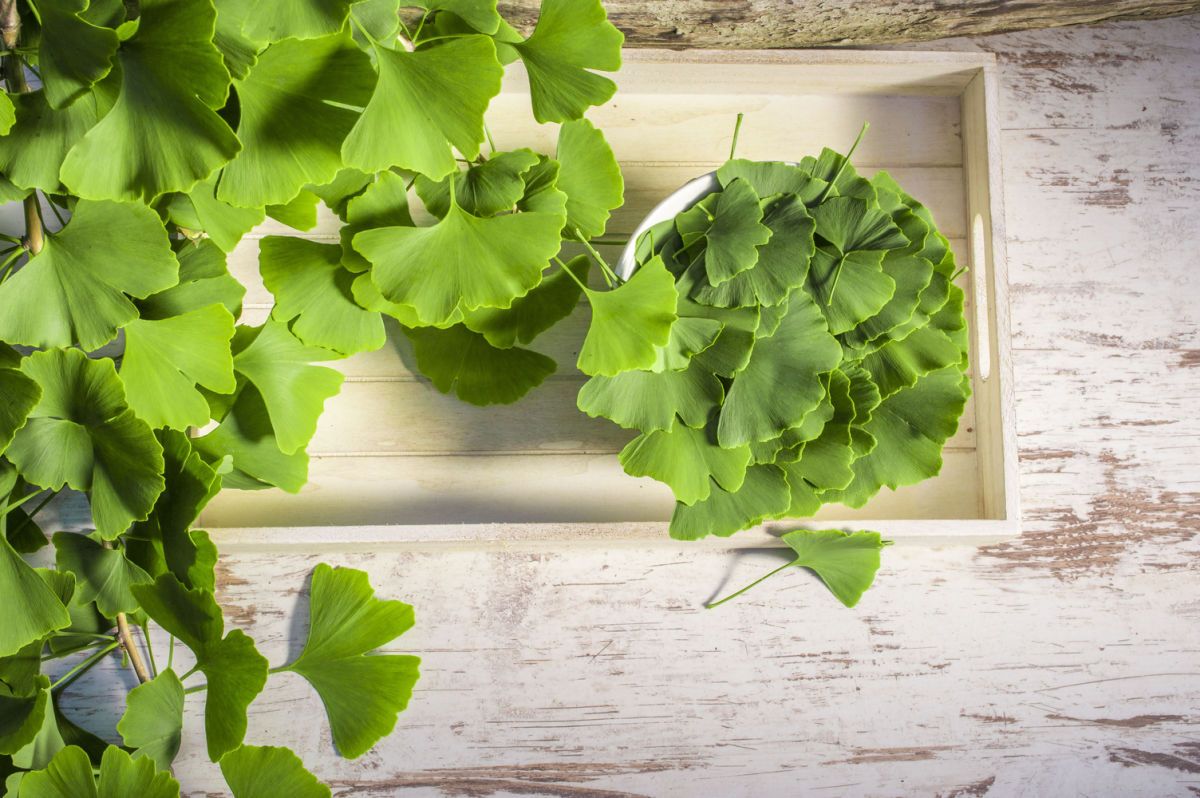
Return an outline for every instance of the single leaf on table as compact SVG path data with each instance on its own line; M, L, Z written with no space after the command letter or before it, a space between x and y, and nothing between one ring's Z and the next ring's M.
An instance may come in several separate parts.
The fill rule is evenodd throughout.
M526 192L522 175L539 162L539 156L528 148L508 152L496 153L481 163L472 164L464 171L456 171L439 181L418 174L414 184L418 195L428 211L439 218L445 216L451 205L450 182L454 182L455 201L460 208L475 216L492 216L502 212L512 210Z
M105 616L112 617L118 613L135 611L139 605L132 593L133 585L151 583L154 579L135 563L130 561L121 550L106 548L89 536L72 532L58 532L53 537L57 571L74 573L76 581L75 601L80 604L95 602L98 610Z
M210 410L204 397L196 388L201 386L217 393L232 393L236 387L230 344L234 334L234 318L223 305L215 304L175 316L158 320L134 319L125 328L125 351L119 375L125 384L130 407L151 426L178 429L204 426L210 419Z
M235 318L241 314L242 302L246 289L239 281L230 275L227 269L225 255L214 242L202 241L180 243L176 256L179 266L179 280L176 285L135 302L141 318L153 320L171 318L215 304L221 304Z
M684 244L689 246L698 239L703 239L705 247L701 264L708 284L713 287L721 285L739 274L755 267L759 256L758 248L768 242L772 232L763 222L763 210L758 197L747 182L735 179L713 200L710 212L702 203L680 215L679 223L691 223L694 218L702 232L682 232Z
M880 550L891 542L883 540L878 532L868 531L845 532L837 530L795 530L780 537L797 555L794 565L807 568L815 572L838 599L847 607L854 607L873 581L880 565Z
M832 248L818 245L810 265L806 285L809 293L826 317L831 333L840 334L852 330L859 324L877 314L894 296L896 284L882 267L886 252L882 250L868 250L852 251L844 255Z
M286 669L301 675L315 688L324 703L334 742L342 756L353 759L366 752L393 729L399 712L404 711L418 676L419 657L405 655L371 654L378 648L390 645L414 624L413 607L400 601L376 599L365 572L347 568L333 568L322 563L313 572L310 594L310 627L303 651Z
M560 127L555 160L561 165L556 187L567 194L565 234L570 238L590 239L604 234L611 211L622 206L624 199L624 184L620 168L612 151L602 133L589 121L583 118L566 122Z
M759 197L770 198L776 195L795 195L802 203L809 204L817 200L827 185L824 181L817 179L797 166L781 162L760 162L741 159L726 161L717 171L717 177L722 187L726 187L735 180L740 179L748 183Z
M81 200L76 204L74 215L62 230L46 237L43 250L0 286L0 339L9 343L43 347L64 347L76 343L86 350L96 349L111 340L119 328L137 317L137 309L129 297L145 297L174 285L178 279L178 266L163 224L151 208L138 204Z
M288 39L273 43L262 52L244 79L235 81L240 110L237 134L244 147L223 170L217 197L222 201L237 206L253 208L290 202L307 183L321 184L333 179L342 166L341 144L360 116L354 108L368 104L376 79L367 56L355 44L346 30L332 35L306 40Z
M674 279L659 257L655 256L635 272L628 282L608 291L585 290L592 309L592 319L578 358L578 369L589 375L613 376L623 371L650 368L657 359L657 348L668 344L671 329L677 318L676 311L678 300Z
M394 172L389 171L382 173L354 196L346 200L340 216L347 223L339 230L343 265L352 272L359 273L368 271L372 265L352 246L353 236L364 230L381 227L414 227L408 203L408 189L403 178Z
M744 480L738 490L730 491L719 485L713 485L710 496L691 505L677 503L670 524L670 536L677 539L694 540L711 535L727 537L738 531L755 525L786 512L791 501L788 484L782 471L774 465L764 464L751 466L746 471Z
M286 454L293 454L307 445L315 432L325 401L337 394L344 378L341 373L326 367L313 365L313 361L331 360L339 357L336 353L306 345L294 336L282 321L269 320L251 333L253 340L234 356L234 368L260 391L275 431L280 451Z
M274 798L281 795L290 798L330 798L332 792L305 768L302 761L288 748L264 746L249 746L243 745L222 757L220 767L234 798Z
M266 215L298 231L310 231L317 225L318 213L317 207L321 200L318 195L306 188L301 190L291 199L287 203L267 205L265 209Z
M68 746L59 751L46 767L26 774L20 784L20 798L119 798L123 796L137 796L141 798L178 798L181 789L168 771L156 771L154 761L145 757L134 758L114 744L105 749L97 777L87 753L79 746Z
M371 278L386 300L411 306L424 325L448 322L456 311L468 312L483 307L508 307L540 282L544 268L559 249L561 217L543 213L520 213L487 218L473 217L454 204L437 224L429 227L389 227L366 230L354 236L353 247L372 264Z
M352 0L257 0L254 6L254 13L244 15L243 34L254 40L269 42L275 42L285 39L312 39L339 32L345 25Z
M74 194L86 198L149 202L161 194L174 191L186 192L236 155L242 144L218 112L228 98L230 79L219 50L211 43L216 16L210 0L141 0L136 33L118 49L113 75L120 83L120 91L110 111L75 144L62 163L61 178Z
M184 689L176 673L168 667L150 681L135 687L128 695L126 710L116 727L126 747L131 749L134 757L144 756L152 760L159 770L168 771L180 748L183 729Z
M65 108L55 109L49 105L43 90L14 95L6 95L15 108L15 121L6 136L0 137L0 173L15 186L26 189L36 188L50 192L58 191L60 185L59 172L66 155L98 120L97 101L93 95L84 96Z
M82 351L54 349L35 353L22 361L22 371L40 385L43 394L25 426L18 431L6 454L30 483L56 490L66 484L75 489L88 491L96 531L106 540L116 539L133 522L147 517L164 485L162 450L150 427L127 407L123 387L110 359L90 360Z
M207 676L205 726L208 753L213 762L240 745L247 728L247 708L264 687L267 677L267 661L256 650L252 640L237 628L225 635L221 611L210 591L202 589L188 589L171 574L163 574L153 584L133 586L133 591L148 616L195 653L197 667Z
M696 429L680 424L669 430L658 430L642 434L626 445L618 457L627 474L634 476L648 476L669 485L679 503L690 505L708 498L713 490L738 491L746 477L750 454L749 447L722 448L715 443L705 429Z
M815 225L804 204L797 196L791 195L762 201L762 222L770 231L770 238L757 248L757 261L753 267L738 273L720 285L714 286L706 280L697 280L691 296L699 303L721 307L776 306L783 303L791 291L804 283L814 248L813 237Z
M682 370L657 372L638 370L625 371L612 376L595 376L581 387L578 397L578 408L591 417L606 417L624 428L650 432L656 430L670 430L676 426L676 418L689 427L700 428L705 426L710 416L720 405L724 397L724 390L719 378L699 366Z
M346 355L361 351L374 351L387 341L382 319L378 313L363 309L355 301L352 293L353 273L342 267L342 247L338 244L329 244L292 237L269 236L261 241L259 253L259 264L264 283L276 300L272 315L277 320L290 323L291 332L305 344L322 347Z
M492 346L484 336L460 324L444 329L429 327L403 329L412 344L418 368L443 394L452 391L462 400L475 405L508 404L516 401L543 382L557 368L554 360L537 352L517 347L499 348Z
M736 374L721 412L718 428L718 441L726 447L773 439L801 422L806 414L818 406L825 392L819 375L834 369L841 360L841 347L829 333L822 314L804 292L796 292L789 302L788 312L773 335L757 339L747 366Z
M6 669L3 680L0 684L0 755L12 755L23 749L32 742L42 728L46 712L53 712L50 699L49 678L34 671L18 683L12 678L13 674ZM40 637L28 649L33 652L35 669L40 659L41 646ZM13 611L20 611L19 607Z
M248 232L264 220L265 212L262 207L247 208L234 206L217 198L217 180L215 176L196 184L187 195L175 194L167 209L170 219L182 228L202 232L225 253L231 252Z
M437 180L456 171L455 149L470 161L477 158L483 137L483 116L492 97L499 93L503 68L497 60L494 44L486 36L468 36L408 53L375 45L379 78L372 97L342 145L344 164L369 172L383 171L395 166L415 171Z
M511 44L524 63L528 74L534 118L540 123L559 122L582 118L588 107L605 104L615 94L616 86L613 81L589 70L616 72L621 66L620 52L625 36L609 22L600 0L543 0L538 21L532 34L524 41Z
M41 33L39 39L37 65L47 98L53 107L62 109L88 92L93 85L109 73L119 42L116 31L92 23L79 15L89 6L88 0L42 0L37 5Z
M510 308L481 308L464 314L464 324L469 329L482 334L492 346L503 348L513 347L517 342L528 344L539 335L570 315L577 307L582 291L580 284L586 285L590 263L588 256L580 255L560 267L522 297L514 300Z
M291 493L298 493L307 480L309 458L302 446L290 454L283 453L277 441L276 432L261 393L252 385L245 385L238 393L233 405L215 428L193 442L196 449L209 463L216 463L229 456L232 461L232 471L223 475L223 483L226 487L249 490L262 489L274 486Z

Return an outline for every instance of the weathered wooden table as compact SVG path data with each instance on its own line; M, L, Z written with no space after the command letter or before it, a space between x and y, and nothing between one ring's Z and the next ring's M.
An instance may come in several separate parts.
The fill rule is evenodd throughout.
M318 560L366 568L382 594L414 603L419 623L401 642L425 660L413 703L392 736L359 761L335 757L316 696L298 677L280 676L252 707L249 742L291 745L339 795L760 796L793 795L1186 795L1200 793L1200 248L1200 16L936 43L934 49L989 49L1001 58L1004 169L1025 534L1017 541L983 548L900 545L888 551L876 585L853 612L841 608L811 579L794 572L716 612L701 608L709 593L763 571L769 555L667 544L426 546L290 545L286 528L272 541L229 548L221 561L220 594L232 623L249 631L274 663L300 644L305 621L293 612L307 574ZM221 794L222 784L195 734L186 740L176 774L192 794ZM119 712L94 696L75 695L68 704L81 717Z

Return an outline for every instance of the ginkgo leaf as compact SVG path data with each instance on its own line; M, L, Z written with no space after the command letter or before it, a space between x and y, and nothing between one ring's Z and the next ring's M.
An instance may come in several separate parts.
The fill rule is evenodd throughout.
M969 393L969 382L956 364L921 377L912 387L899 390L876 407L863 429L878 442L871 451L854 462L855 478L845 490L826 492L825 501L839 501L852 507L860 507L884 486L894 489L938 475L942 464L942 447L955 432Z
M886 250L906 247L909 242L888 214L855 197L831 197L812 210L817 235L832 244L841 254L859 250Z
M16 109L10 96L5 92L0 92L0 136L7 135L16 122Z
M347 223L339 230L343 265L352 272L359 273L369 271L371 264L351 244L356 233L373 228L399 226L410 227L414 226L408 203L408 188L400 175L389 171L381 174L358 194L346 201L342 217Z
M367 752L373 745L392 731L399 713L405 709L418 676L418 656L371 653L381 647L390 645L414 624L413 607L400 601L376 599L365 572L347 568L334 568L322 563L314 568L310 592L310 624L306 643L298 658L285 668L306 678L322 699L330 724L333 740L342 756L353 759Z
M43 715L41 724L31 741L12 755L12 764L27 771L45 767L66 745L58 726L56 717L57 711L50 689L46 689L46 709Z
M673 325L667 344L657 349L655 362L650 370L658 372L678 370L688 368L693 357L706 351L715 344L724 328L723 324L715 319L686 317L681 315ZM684 305L681 299L680 306Z
M133 585L153 582L152 577L125 556L123 552L114 548L106 548L99 542L86 535L70 532L59 532L52 537L56 555L55 563L58 571L74 573L76 580L74 600L81 604L95 603L101 613L110 618L121 612L132 612L139 606L131 591Z
M178 283L163 291L158 292L136 302L141 318L152 320L171 318L215 304L222 305L235 318L240 315L246 289L240 282L229 274L224 253L211 241L183 242L176 254L178 265Z
M656 256L636 271L629 281L611 290L603 291L589 289L585 291L592 308L592 319L578 358L578 368L586 374L612 376L631 369L647 369L655 364L658 348L668 343L672 326L677 318L676 310L678 299L674 279L660 258Z
M342 29L345 25L349 11L350 0L258 0L254 5L254 13L244 15L243 34L255 40L267 42L275 42L285 39L311 39L335 33Z
M316 194L339 219L346 221L346 210L349 202L363 193L377 176L347 167L340 170L330 182L320 186L309 185L306 189ZM381 178L389 173L384 173Z
M902 388L911 387L921 376L959 362L961 351L955 341L942 331L932 326L926 326L911 333L903 339L891 341L863 358L861 363L879 388L881 397L885 399ZM960 309L958 315L962 318Z
M257 59L257 54L265 47L265 42L256 40L246 35L243 29L244 24L255 9L253 5L237 0L214 0L216 15L216 23L213 41L222 54L223 62L233 78L244 78Z
M516 401L543 382L557 368L554 360L537 352L517 347L499 348L492 346L483 335L472 331L460 324L444 329L430 327L404 328L405 334L411 341L419 370L443 393L453 392L462 400L475 405L508 404Z
M203 508L220 490L222 480L193 447L191 439L182 431L162 430L156 434L163 448L165 486L148 518L135 524L124 537L126 556L154 577L171 571L185 586L214 589L214 571L217 555L216 549L204 531L190 529Z
M457 171L438 182L418 174L414 184L418 195L428 211L439 218L446 214L450 206L450 180L455 181L455 200L462 209L475 216L491 216L504 211L512 210L526 192L523 174L539 162L539 156L527 148L509 152L497 153L481 163L471 164L465 171Z
M567 194L558 187L558 183L561 167L557 161L540 155L538 162L523 174L524 193L517 205L518 211L550 213L566 218L567 210Z
M125 327L125 351L119 375L125 384L129 404L138 416L154 427L185 429L190 426L204 426L210 419L210 410L204 397L197 389L198 385L218 393L232 393L236 387L230 345L234 332L234 318L223 305L214 304L172 317L157 320L135 319Z
M726 187L735 180L740 179L748 183L760 198L768 198L778 195L794 195L806 204L811 204L818 199L827 186L825 181L817 179L797 166L780 162L760 162L741 159L726 161L717 171L717 177L722 187Z
M80 98L65 108L55 109L49 105L44 90L14 95L7 95L15 107L15 122L6 136L0 137L0 174L17 186L27 189L39 188L45 191L57 191L60 185L59 174L62 163L68 152L98 120L96 97L90 95Z
M40 641L26 648L22 652L31 651L35 670L19 683L10 672L1 673L0 690L0 755L9 755L17 753L31 743L38 734L44 723L46 712L53 712L51 704L48 677L38 674L36 669L40 664L42 645Z
M803 284L808 274L813 248L813 234L815 225L802 201L793 195L763 200L762 222L770 231L770 237L766 243L757 247L757 261L753 267L742 271L716 287L706 281L697 280L691 295L697 302L718 307L773 306L781 304L793 289Z
M62 108L89 91L94 84L109 73L119 42L116 31L100 26L80 17L80 13L89 6L88 0L41 0L37 5L41 31L38 50L38 68L47 99L54 108Z
M670 524L670 536L677 539L694 540L711 535L726 537L786 512L790 504L790 492L783 472L774 465L751 465L746 471L744 480L738 490L730 491L718 485L713 485L710 496L693 504L677 503Z
M41 389L36 382L18 370L0 361L0 454L5 451L18 430L25 425L30 413L37 404L41 396ZM6 350L14 355L17 354L1 343L0 350ZM19 365L19 357L13 365Z
M133 586L132 590L148 616L190 648L196 657L196 665L206 676L205 729L209 756L214 761L241 744L247 725L247 707L265 686L268 667L266 659L258 653L251 639L238 629L225 634L221 611L210 591L202 589L188 589L171 574L163 574L153 584Z
M822 377L825 394L816 408L806 413L800 423L783 431L778 437L765 441L750 443L753 463L774 463L780 465L796 460L803 449L802 445L819 437L822 433L827 423L834 417L835 411L829 386L833 373ZM850 407L851 421L854 409Z
M241 146L230 127L217 112L226 102L230 79L219 50L211 43L216 16L210 0L141 0L137 31L118 51L113 72L120 82L120 92L111 110L69 151L62 165L61 178L73 193L83 198L148 201L170 191L187 191L237 154Z
M464 324L469 329L482 334L492 346L503 348L513 347L518 341L526 345L558 322L567 317L576 309L582 292L581 285L587 283L590 261L586 256L581 255L561 266L525 295L513 301L512 306L506 309L482 308L464 314Z
M703 366L721 377L731 378L744 369L752 353L761 317L760 309L756 307L726 309L709 307L692 302L681 295L679 305L681 317L702 318L718 321L723 326L720 333L713 344L694 356ZM681 278L679 285L681 292L686 291L685 280Z
M98 348L116 336L117 329L138 316L136 308L129 297L145 297L178 282L178 266L165 229L153 210L144 205L81 200L77 203L73 217L60 232L47 236L43 250L0 286L0 340L32 346L67 346L76 342L87 351Z
M831 332L838 334L851 330L865 320L875 315L888 303L895 293L896 283L883 269L883 262L886 252L882 250L866 250L852 251L844 255L833 249L818 245L810 266L807 278L807 288L826 318Z
M184 699L184 689L178 677L172 669L166 668L150 681L139 685L129 692L126 709L116 727L126 747L131 749L134 757L145 756L152 760L159 770L168 771L180 748L182 736Z
M591 417L603 416L625 428L647 432L673 429L677 417L687 426L697 428L704 427L709 417L720 405L724 397L724 390L720 380L701 366L682 370L657 372L637 370L626 371L612 376L594 376L578 392L578 408Z
M26 773L20 783L20 798L116 798L120 796L137 796L141 798L179 798L180 792L179 785L168 771L156 771L154 762L148 758L135 758L115 745L108 746L104 751L98 774L94 775L93 765L83 748L72 745L60 750L45 768Z
M497 10L496 0L410 0L405 0L405 4L426 9L433 12L446 11L455 15L480 33L493 34L497 32L501 24L502 20Z
M864 593L871 585L880 566L880 550L891 542L884 541L878 532L868 531L845 532L837 530L796 530L783 534L781 538L797 555L794 565L807 568L815 572L838 599L847 607L854 607Z
M316 226L318 218L317 206L322 201L316 194L306 189L302 190L286 203L266 205L266 215L296 230L303 231L310 231Z
M543 213L520 213L487 218L474 217L454 204L437 224L429 227L389 227L365 230L354 237L353 247L372 264L371 278L387 300L411 306L423 324L447 323L456 311L470 311L482 307L505 307L537 285L548 262L559 250L561 217Z
M560 169L556 187L567 194L565 231L569 237L590 239L604 234L611 211L622 206L624 198L624 184L620 168L612 151L602 133L585 118L565 122L560 128L556 156Z
M721 412L718 428L718 441L726 447L776 438L785 430L800 423L804 416L819 404L825 392L819 375L834 369L841 361L841 347L829 333L822 315L805 293L797 292L790 301L787 314L774 334L756 340L748 364L735 377Z
M264 283L275 299L273 318L290 323L291 332L305 344L321 347L345 354L379 349L387 341L382 319L378 313L363 309L355 302L352 292L353 274L342 266L342 248L340 244L331 244L291 237L270 236L261 241L259 253L259 264Z
M34 641L40 640L52 632L70 626L71 619L65 604L38 574L12 547L6 535L6 515L0 515L0 593L6 597L6 621L0 625L0 657L11 656Z
M66 484L75 489L89 491L93 520L98 534L110 541L125 531L133 521L146 519L164 485L162 450L150 427L127 407L123 388L110 359L91 360L78 349L54 349L35 353L23 360L21 370L39 384L43 394L25 426L18 431L6 454L30 483L56 490Z
M248 232L264 220L265 212L262 207L248 208L236 207L217 198L217 182L214 177L197 184L186 197L191 205L194 219L186 218L183 214L184 209L176 202L169 206L170 218L179 226L204 233L226 253L231 252ZM181 199L186 195L174 195Z
M684 504L693 504L708 498L715 485L726 490L736 491L743 485L750 457L749 446L722 448L713 441L705 429L694 429L685 425L675 425L673 429L655 431L642 434L626 445L618 457L626 473L634 476L649 476L670 486L677 500Z
M313 365L314 361L337 359L338 355L323 349L307 346L290 333L284 323L271 319L255 332L253 340L234 356L234 368L258 389L266 406L281 452L291 454L306 446L313 435L326 400L337 394L343 381L342 373L326 367Z
M298 492L307 481L308 457L302 446L289 455L282 452L276 438L276 432L261 393L252 385L246 385L238 392L237 397L229 411L214 429L194 441L195 448L211 463L220 461L227 456L232 460L232 471L223 475L223 484L231 488L251 490L275 486L292 493Z
M222 772L234 798L274 798L281 795L290 798L330 798L331 790L303 767L303 763L290 749L281 747L248 746L244 745L226 754L219 763Z
M588 107L605 104L615 93L616 85L609 79L589 70L615 71L620 68L620 53L624 38L623 34L609 22L600 0L543 0L539 17L533 33L522 42L511 44L523 61L528 75L534 117L539 123L560 122L581 118Z
M739 274L754 267L758 259L758 247L767 243L771 235L771 229L763 224L763 210L758 197L748 183L735 179L721 192L717 194L710 211L701 204L680 215L679 220L698 215L702 224L707 219L702 233L683 234L683 242L690 246L689 236L703 239L705 245L702 262L708 285L718 286Z
M843 343L856 348L861 348L887 334L911 319L919 304L921 294L929 284L933 275L933 264L924 258L899 251L887 251L882 263L883 272L895 283L893 295L877 313L863 320L853 330L848 330L842 338Z
M232 205L251 208L289 202L307 183L321 184L333 179L342 166L341 144L360 116L353 108L367 105L376 81L367 56L354 43L347 31L333 35L307 40L288 39L271 44L259 56L244 79L235 81L240 110L237 134L244 147L225 168L216 197ZM262 12L256 6L253 17Z
M457 169L452 147L470 161L477 157L483 137L483 116L492 97L499 93L503 68L496 59L495 45L486 36L468 36L411 52L375 47L379 77L373 96L342 146L344 163L370 173L398 166L438 180Z

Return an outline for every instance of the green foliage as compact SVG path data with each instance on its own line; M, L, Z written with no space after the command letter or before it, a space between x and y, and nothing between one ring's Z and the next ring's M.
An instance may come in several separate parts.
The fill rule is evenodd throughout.
M300 759L287 748L276 747L242 746L223 757L220 766L234 798L272 798L285 795L291 798L329 798L331 791L304 768Z
M135 757L144 756L152 760L158 770L168 770L180 747L182 735L185 695L183 685L173 670L166 668L152 679L130 691L125 712L116 727L126 747L130 749Z

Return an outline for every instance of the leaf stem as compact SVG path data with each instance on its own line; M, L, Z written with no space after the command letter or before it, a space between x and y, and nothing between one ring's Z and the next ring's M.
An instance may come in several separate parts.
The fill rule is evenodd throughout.
M571 270L562 260L556 257L555 259L558 263L561 269L568 274L569 277L579 286L582 291L587 292L588 288Z
M153 677L157 677L158 673L158 669L156 663L149 630L149 621L139 626L146 644L147 654L147 658L149 662L149 667Z
M70 670L51 685L51 691L61 691L86 672L103 660L103 658L120 646L120 642L115 640L108 645L93 654Z
M850 161L851 157L869 129L869 122L864 122L854 142L849 150L844 157L839 167L818 199L816 204L818 205L825 201L829 193L833 188Z
M183 689L185 694L192 694L205 691L208 687L207 683L203 684L194 686Z
M730 149L729 160L733 160L734 159L739 137L741 127L743 122L744 114L740 111L737 115Z
M845 258L845 255L842 255L838 262L837 266L835 267L834 276L826 302L827 307L831 306L837 288Z
M46 196L47 205L52 212L60 226L60 228L66 226L66 221L58 209L56 204L51 200L49 196Z
M184 681L194 674L199 671L198 663L185 673L180 676L180 681Z
M491 154L494 156L497 151L492 135L486 121L483 121L483 128L486 139L488 143Z
M24 529L26 525L30 524L35 516L44 508L58 495L56 491L51 491L39 504L26 514L26 517L15 527L9 531L9 535L14 535ZM108 638L111 636L104 636Z
M0 512L0 515L6 515L23 504L27 501L41 494L44 489L39 489L22 497L16 501L7 503Z
M601 254L597 251L581 232L578 227L574 227L573 231L579 241L593 259L598 263L605 278L606 283L611 287L615 281L619 285L623 282L620 277L615 274Z
M167 662L167 668L168 670L172 669L175 646L175 637L171 634L169 638Z
M793 560L782 565L776 568L730 595L715 602L706 605L706 609L712 609L733 599L745 593L757 585L785 569L796 565L799 560Z

